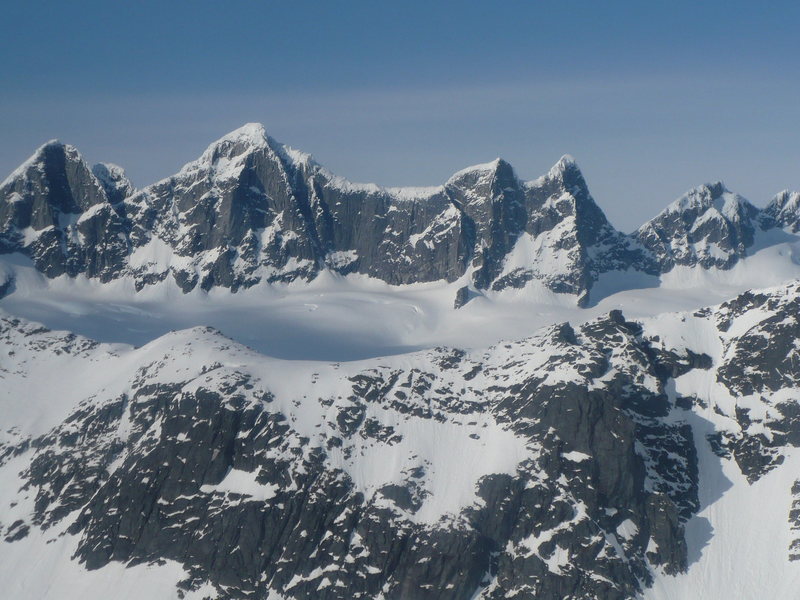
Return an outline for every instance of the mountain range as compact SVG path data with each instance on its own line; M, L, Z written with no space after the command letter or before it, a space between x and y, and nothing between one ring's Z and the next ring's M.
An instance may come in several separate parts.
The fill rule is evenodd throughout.
M348 182L250 124L223 137L173 176L137 191L118 165L90 165L69 145L47 142L0 185L0 576L8 598L74 600L129 599L408 600L647 600L795 598L800 587L800 237L800 193L781 192L761 210L718 182L695 187L633 233L617 231L595 202L575 161L566 155L540 179L522 182L503 159L465 169L434 188L389 188ZM340 353L334 361L316 354L327 339Z
M782 191L762 211L718 182L694 188L632 234L617 232L594 201L575 161L566 155L545 175L533 181L519 181L510 165L501 159L459 171L442 186L430 188L382 188L373 184L353 184L321 167L307 154L289 148L268 136L261 125L249 124L212 143L200 158L184 166L178 174L137 191L118 166L108 164L88 165L74 147L54 141L44 145L0 185L0 253L20 253L30 258L38 271L50 278L81 275L104 282L124 278L132 280L137 290L169 279L184 291L222 287L234 291L264 283L311 281L324 269L343 275L358 273L395 285L437 281L463 281L456 300L459 305L474 295L524 287L531 283L558 294L570 294L580 306L599 299L591 292L600 278L622 273L657 277L679 267L729 269L772 234L800 229L799 194Z

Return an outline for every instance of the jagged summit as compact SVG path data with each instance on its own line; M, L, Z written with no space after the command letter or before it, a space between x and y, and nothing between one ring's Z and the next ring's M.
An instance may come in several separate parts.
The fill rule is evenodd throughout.
M442 190L442 186L401 186L385 187L377 183L367 182L354 182L333 173L315 160L312 154L296 149L269 136L263 124L259 123L247 123L223 136L209 145L200 158L187 164L180 172L188 172L224 160L267 149L277 154L291 167L324 177L329 185L343 190L376 193L382 193L402 199L424 199ZM491 161L466 167L452 174L442 185L452 184L466 177L479 177L491 174L501 173L515 177L512 165L500 156ZM553 179L562 178L568 173L580 175L580 170L574 158L565 153L544 177ZM541 178L524 184L535 185Z
M568 172L573 171L580 170L576 161L573 156L566 154L561 157L549 171L547 176L553 178L561 176Z
M79 157L76 147L65 145L57 139L51 139L40 146L21 164L4 179L0 185L0 189L13 184L15 180L25 176L26 172L33 168L41 167L47 161L60 154L68 154Z
M442 186L402 186L386 187L373 183L356 183L334 174L317 162L312 155L282 143L268 135L262 123L247 123L212 142L198 158L185 164L177 175L213 168L216 176L222 178L235 176L245 156L255 152L267 150L276 153L290 166L323 175L330 185L343 189L385 193L398 198L419 199L428 197L441 190ZM502 172L513 175L513 167L508 161L498 157L491 161L466 167L451 175L443 185L447 185L467 176ZM53 139L43 144L21 165L8 176L2 185L20 175L25 169L42 160L48 148L63 150L81 161L82 158L75 147ZM137 191L127 178L122 167L109 163L100 163L91 169L97 177L116 182L127 181L123 186L130 195ZM566 172L580 172L574 158L566 153L544 176L523 184L533 186L545 178L562 178ZM174 176L167 177L164 181L171 180Z
M186 164L177 175L181 176L190 174L197 171L210 169L214 171L214 176L223 179L236 176L241 169L248 155L268 148L268 137L262 125L255 123L249 123L223 136L209 145L199 158Z
M660 214L693 210L705 211L712 209L732 218L742 206L747 210L753 205L741 196L730 191L721 180L700 185L690 190L667 206Z
M531 187L540 187L549 181L563 181L567 174L573 174L582 176L580 169L575 159L570 154L565 154L549 169L547 173L535 179L526 182L526 186Z

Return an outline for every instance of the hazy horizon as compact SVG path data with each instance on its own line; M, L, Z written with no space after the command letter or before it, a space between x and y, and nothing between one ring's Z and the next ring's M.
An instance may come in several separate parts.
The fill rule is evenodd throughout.
M7 9L8 17L0 26L0 52L8 57L0 103L0 178L4 178L43 142L54 137L78 147L88 161L119 163L139 188L172 174L217 138L249 121L260 122L279 141L312 154L320 163L349 180L391 186L439 185L458 169L503 156L524 180L542 175L563 153L575 156L598 203L618 228L631 231L693 186L718 179L759 206L783 189L800 189L800 151L796 139L800 113L799 45L793 30L800 8L786 1L773 4L770 11L742 2L641 6L627 1L604 7L586 2L476 4L411 2L397 8L353 1L344 7L298 2L291 6L233 3L222 6L204 0L193 4L191 11L147 1L128 7L88 1L61 7L37 1ZM115 23L137 34L120 38Z

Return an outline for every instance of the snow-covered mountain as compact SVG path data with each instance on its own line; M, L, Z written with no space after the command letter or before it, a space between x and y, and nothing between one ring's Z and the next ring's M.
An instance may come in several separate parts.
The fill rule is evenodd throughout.
M168 279L185 291L223 287L234 291L261 283L309 281L325 270L340 274L359 273L394 285L436 281L463 282L458 304L478 293L538 286L555 293L571 295L581 305L604 296L591 291L600 277L622 273L656 277L678 266L727 269L749 253L761 229L793 228L798 218L796 197L785 192L763 213L719 183L696 188L630 236L615 230L595 203L574 160L564 156L545 176L530 182L519 181L510 165L501 159L458 172L441 187L387 189L371 184L353 184L329 172L307 156L269 138L261 125L249 124L221 138L174 176L137 191L116 165L88 166L75 148L53 141L43 146L0 185L0 252L25 254L46 277L82 275L105 282L115 279L131 279L138 290Z
M709 563L747 550L715 545L713 535L735 535L736 519L751 515L714 513L714 503L769 478L784 505L782 512L759 511L764 528L783 527L768 556L747 556L756 574L764 561L781 561L784 585L800 583L797 482L800 434L797 348L800 286L794 284L757 293L747 293L717 307L631 322L619 310L576 327L563 322L524 340L472 352L446 348L352 363L299 363L269 359L205 327L169 334L140 348L106 345L9 317L2 320L4 430L1 451L4 580L17 582L16 597L73 597L61 588L85 568L88 585L111 564L152 565L148 576L165 597L176 589L223 598L269 597L304 598L629 598L704 575L708 586L724 586L728 572L706 573ZM44 579L31 567L40 552L71 567ZM736 469L743 481L730 481L723 473ZM707 550L688 544L703 534Z
M0 570L5 596L16 599L193 598L296 600L694 599L794 598L800 585L800 278L797 193L781 192L763 211L717 183L693 189L631 235L619 232L604 218L574 160L564 156L544 177L524 183L502 159L460 171L438 188L392 188L350 183L267 135L260 125L248 125L222 138L176 175L137 191L118 165L88 166L74 147L48 142L0 185Z
M663 271L668 271L677 265L684 266L700 265L705 268L728 269L740 259L747 255L747 249L753 246L758 225L759 210L742 197L728 191L720 181L695 188L671 204L662 212L639 229L636 235L641 243L652 252L658 261Z
M800 192L792 192L785 190L776 195L763 212L767 218L772 219L771 225L776 225L787 229L794 233L800 231Z

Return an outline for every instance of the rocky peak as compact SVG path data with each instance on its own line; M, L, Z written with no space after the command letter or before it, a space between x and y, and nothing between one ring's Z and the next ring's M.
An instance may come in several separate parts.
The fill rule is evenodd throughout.
M548 172L544 178L560 183L564 188L571 191L576 187L585 190L587 186L581 171L575 159L570 154L564 154Z
M460 195L465 195L471 202L490 200L496 200L499 193L508 188L519 188L519 183L511 165L501 158L497 158L490 162L471 166L457 172L450 177L444 186L448 189L454 191Z
M525 187L542 201L552 197L558 197L564 194L568 194L579 200L591 199L587 184L577 163L571 155L563 155L546 174L534 180L526 182Z
M51 140L37 149L34 154L9 176L0 187L1 194L10 195L16 193L23 197L27 195L45 195L52 206L63 212L78 213L93 205L106 200L105 195L92 174L88 166L76 148L62 143L57 140Z
M738 260L746 255L746 251L754 242L755 224L760 212L744 198L728 190L721 181L696 187L677 199L658 215L640 228L636 234L641 243L656 255L666 272L676 265L687 266L700 265L705 268L715 267L725 269L732 267Z
M95 205L107 202L106 193L75 147L52 140L42 146L4 181L0 189L0 226L7 235L10 229L23 229L30 227L37 231L52 226L59 226L61 215L79 214Z
M52 155L53 151L58 152L63 151L67 148L57 139L53 139L46 142L42 145L27 159L8 176L0 185L0 189L4 189L29 175L32 170L42 170L45 161L48 155Z
M152 245L169 247L173 258L161 261L149 261L136 267L137 286L162 280L171 274L181 288L186 292L198 285L204 289L219 286L236 289L263 281L308 279L319 261L317 236L310 221L302 179L291 162L290 151L268 136L261 124L248 124L211 143L199 158L187 164L175 175L145 188L126 201L126 214L131 222L131 243L136 248Z
M474 268L473 281L476 288L486 290L501 273L504 260L513 247L527 220L527 214L523 189L510 164L498 158L491 162L467 168L454 174L445 185L446 192L455 205L463 211L467 222L466 229L474 231L472 264Z
M504 263L499 276L492 285L492 289L499 290L509 287L524 287L530 280L537 280L554 292L576 295L579 305L589 301L589 290L601 274L610 271L636 269L651 272L654 268L645 251L610 224L602 211L593 200L581 171L572 157L564 156L542 177L525 183L523 189L526 218L524 229Z
M769 224L788 229L793 233L800 231L800 192L785 190L775 196L763 211L764 216L769 222Z
M110 203L104 186L75 148L52 140L39 148L0 188L0 253L19 252L29 257L39 271L52 278L65 274L72 276L81 273L107 281L120 276L124 269L127 250L127 227L123 216Z
M209 145L198 159L185 165L178 174L178 178L196 175L198 172L207 173L209 177L219 180L225 180L237 177L246 164L248 156L254 153L268 148L268 138L262 124L249 123L227 134Z
M582 246L595 245L612 233L618 233L608 221L603 212L595 202L591 195L587 184L574 158L565 154L544 176L526 183L526 194L536 207L537 218L530 223L531 231L535 233L559 226L571 229Z
M729 221L752 219L758 210L745 199L739 195L732 192L726 188L722 181L712 182L694 188L668 206L661 214L680 212L693 219L707 212L714 217L719 216Z
M579 242L584 246L592 246L612 233L618 234L590 194L588 186L574 158L565 154L544 176L526 183L526 193L536 207L536 218L531 224L533 232L550 229L557 226L565 227L573 231Z

